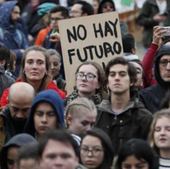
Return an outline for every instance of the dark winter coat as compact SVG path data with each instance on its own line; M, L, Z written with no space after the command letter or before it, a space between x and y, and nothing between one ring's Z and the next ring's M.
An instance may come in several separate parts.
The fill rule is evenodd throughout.
M2 65L0 65L0 99L5 89L9 88L15 81L15 80L10 77L6 75L5 74L4 66Z
M4 130L5 134L5 143L8 141L14 136L18 134L23 132L23 129L21 129L21 132L17 132L13 121L11 115L10 110L8 104L3 111L2 110L1 116L3 119L3 124L4 122L3 126L5 131Z
M156 54L155 65L155 77L158 83L158 84L155 85L144 89L140 92L140 98L141 100L144 104L147 109L153 113L155 113L159 108L160 104L162 100L165 96L168 91L169 91L170 87L170 82L165 82L160 75L159 68L159 62L162 56L165 55L170 55L170 45L163 45L160 49L157 55Z
M17 3L17 1L9 1L1 4L0 9L0 33L0 44L1 44L14 51L17 57L16 66L16 73L18 76L19 72L21 61L23 55L20 50L20 49L24 49L28 48L28 45L27 40L23 32L16 28L19 26L16 23L15 25L11 23L11 13L14 7Z
M123 112L122 112L118 115L114 115L113 112L111 105L110 99L111 99L109 95L109 98L105 100L102 101L98 108L98 115L96 120L95 127L101 128L102 129L109 135L112 142L113 148L116 156L121 146L128 140L132 138L140 138L145 140L147 139L150 126L152 119L152 115L148 110L144 108L144 106L137 98L134 100L132 99L125 108Z

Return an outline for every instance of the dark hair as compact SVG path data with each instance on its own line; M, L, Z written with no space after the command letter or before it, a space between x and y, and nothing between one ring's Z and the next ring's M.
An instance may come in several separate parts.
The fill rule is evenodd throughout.
M110 2L111 3L113 7L113 11L117 10L116 9L115 6L115 2L114 4L113 0L101 0L100 5L99 3L98 14L102 13L102 10L103 6L106 2Z
M81 9L83 13L81 14L87 13L87 15L93 15L94 14L94 10L92 5L91 4L87 2L82 0L77 0L79 1L75 1L74 5L77 4L83 5L82 6L82 8Z
M142 70L142 79L144 79L145 75L144 69L142 63L139 59L132 59L127 61L132 62L134 62L141 66Z
M10 50L4 46L0 44L0 61L1 61L5 60L6 62L6 63L4 67L6 70L7 66L7 62L9 61L10 57Z
M77 71L76 69L76 74L78 72L80 68L84 65L91 65L95 67L97 69L98 81L100 85L100 87L101 88L97 89L97 93L98 91L103 97L104 99L105 95L104 93L105 79L105 74L103 68L97 63L93 61L87 61L78 66Z
M154 153L152 149L146 141L139 139L132 139L128 141L127 141L120 150L118 156L116 163L116 169L122 169L122 165L123 161L125 161L128 156L135 156L138 160L147 162L149 165L149 169L158 169L158 160Z
M73 6L75 2L74 1L76 0L67 0L68 7Z
M82 145L83 139L87 136L93 136L99 138L102 144L102 146L104 150L104 157L103 161L99 167L96 169L107 169L111 168L113 160L114 155L112 143L109 137L106 132L105 132L102 130L98 128L94 128L91 130L87 131L83 138L82 137L81 143Z
M42 157L42 155L46 146L47 145L49 140L51 140L58 141L63 143L67 143L71 145L77 157L78 157L79 153L79 149L77 144L76 142L67 130L62 129L58 129L56 130L51 130L47 133L45 133L39 142L38 151L39 157Z
M39 160L38 149L38 142L32 142L30 143L29 143L23 146L19 149L16 162L17 162L18 167L19 169L20 163L21 160L35 159L33 160L37 161Z
M115 58L110 61L109 62L106 67L105 72L106 70L106 75L107 81L108 83L108 77L110 73L110 68L115 65L119 64L124 65L128 67L128 74L130 78L130 82L134 84L135 84L137 80L137 76L136 69L131 63L124 58L122 57L117 57Z
M17 57L15 53L11 50L10 51L10 57L8 61L7 62L7 69L8 69L13 72L15 71L14 68L14 61L18 60L17 59Z
M124 53L132 53L132 49L135 49L135 40L132 34L126 34L122 36L122 42Z
M58 5L54 7L50 10L50 15L53 13L61 12L62 16L65 18L69 18L69 12L67 8L63 6Z
M49 84L51 80L51 77L49 75L50 63L49 59L49 55L46 50L46 49L40 46L32 46L28 48L27 48L24 53L22 59L21 63L20 76L19 78L21 78L23 82L27 82L27 78L24 72L23 71L25 67L25 61L27 56L29 52L33 51L37 51L42 53L43 54L45 58L46 66L47 74L45 75L44 76L42 80L41 84L38 90L38 92L45 90L46 88Z

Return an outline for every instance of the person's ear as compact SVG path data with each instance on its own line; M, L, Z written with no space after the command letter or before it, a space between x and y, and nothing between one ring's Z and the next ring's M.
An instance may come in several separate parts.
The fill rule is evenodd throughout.
M99 89L101 86L99 82L98 83L96 87L96 89Z
M136 54L136 49L134 48L132 48L131 51L132 54Z
M6 60L2 60L1 62L0 60L0 64L4 66L5 66L6 62Z
M82 16L88 16L88 14L87 13L83 13Z
M72 118L69 114L68 116L67 114L66 119L68 125L72 124Z

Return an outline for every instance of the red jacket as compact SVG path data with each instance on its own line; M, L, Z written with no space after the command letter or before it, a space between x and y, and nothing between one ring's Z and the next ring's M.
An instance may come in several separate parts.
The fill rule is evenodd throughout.
M144 88L157 84L157 82L154 78L154 72L153 74L154 69L153 66L155 57L157 53L158 46L157 45L152 43L148 49L147 52L144 57L142 61L142 65L144 70L145 75L144 76Z
M46 88L45 90L52 89L56 91L61 97L62 99L66 98L66 94L64 92L57 88L57 87L53 81L51 80L49 84ZM8 100L9 88L8 88L3 92L0 102L1 107L6 106L8 104ZM22 80L20 79L15 82L22 82Z

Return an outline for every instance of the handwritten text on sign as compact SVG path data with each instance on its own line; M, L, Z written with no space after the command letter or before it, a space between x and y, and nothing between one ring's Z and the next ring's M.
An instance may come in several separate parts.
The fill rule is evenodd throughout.
M72 92L75 84L75 72L77 67L83 62L87 61L92 60L98 63L104 67L108 62L108 61L117 56L122 56L123 52L122 47L121 35L120 30L120 26L117 12L109 13L85 17L82 17L74 19L70 19L59 21L59 26L61 41L64 65L67 84L67 89L68 93Z

